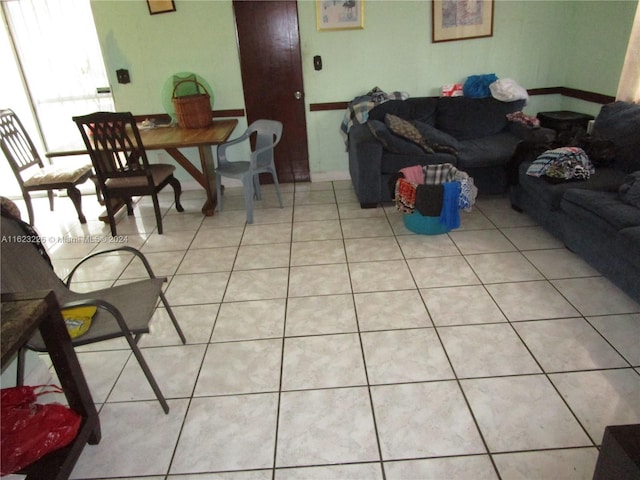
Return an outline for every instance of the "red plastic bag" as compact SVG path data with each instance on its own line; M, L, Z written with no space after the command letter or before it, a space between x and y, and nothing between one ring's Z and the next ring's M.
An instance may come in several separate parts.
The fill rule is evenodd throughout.
M23 386L1 389L0 394L0 407L1 423L0 427L1 445L1 475L6 475L18 471L42 457L48 453L63 447L71 443L78 433L81 421L81 416L69 408L58 403L42 404L35 403L38 396L48 393L62 393L61 388L54 386L45 386L49 388L36 392L41 387Z

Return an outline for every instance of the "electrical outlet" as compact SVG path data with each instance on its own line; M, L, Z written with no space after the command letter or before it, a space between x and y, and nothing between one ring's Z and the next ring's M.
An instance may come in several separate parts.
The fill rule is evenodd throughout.
M118 83L122 84L126 84L130 83L130 78L129 71L125 69L118 69L120 70L116 70L116 72Z

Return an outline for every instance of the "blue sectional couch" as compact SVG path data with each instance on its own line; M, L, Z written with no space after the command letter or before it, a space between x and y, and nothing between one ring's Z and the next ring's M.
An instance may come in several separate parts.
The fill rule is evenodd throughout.
M615 283L636 301L640 302L640 105L623 102L617 102L603 106L595 121L593 136L613 142L614 162L606 167L596 167L595 173L587 180L553 184L543 179L525 175L531 162L523 162L519 167L517 185L511 187L510 194L513 207L524 211L564 242L567 247L582 257L590 264Z
M348 140L349 169L355 191L362 208L375 207L378 203L392 201L388 182L400 169L411 166L450 163L472 176L480 194L506 193L507 189L505 166L510 160L517 145L524 140L549 141L555 132L542 128L531 128L521 123L509 122L505 115L522 110L525 101L504 102L491 98L445 97L417 97L404 100L390 100L370 110L367 123L353 125L349 131ZM388 113L409 121L414 124L429 144L451 148L436 149L435 153L427 153L415 143L398 137L389 131L384 121Z

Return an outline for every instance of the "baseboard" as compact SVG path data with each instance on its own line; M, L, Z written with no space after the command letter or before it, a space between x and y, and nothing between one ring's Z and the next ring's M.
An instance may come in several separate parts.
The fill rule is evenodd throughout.
M350 180L350 175L348 171L330 171L332 172L315 173L311 173L311 182L314 183L333 181Z

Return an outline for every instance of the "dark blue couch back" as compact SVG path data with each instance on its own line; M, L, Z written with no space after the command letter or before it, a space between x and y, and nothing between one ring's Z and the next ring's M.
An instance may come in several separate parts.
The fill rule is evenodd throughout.
M431 125L459 140L464 140L484 137L497 134L505 130L508 124L506 114L519 111L524 107L525 101L503 102L490 97L486 98L454 97L416 97L405 100L391 100L378 105L369 112L369 119L383 121L385 114L389 113L408 120L417 121Z
M596 118L592 134L611 141L615 144L616 156L615 167L628 173L635 171L640 171L640 105L622 101L604 105Z

